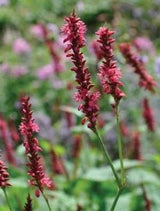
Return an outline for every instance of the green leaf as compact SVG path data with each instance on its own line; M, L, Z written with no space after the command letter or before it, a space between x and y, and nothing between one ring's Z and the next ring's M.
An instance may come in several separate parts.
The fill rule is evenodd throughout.
M153 172L147 169L144 169L140 168L142 169L136 168L138 169L132 169L128 171L127 175L127 179L129 183L133 185L137 185L143 183L148 183L157 184L158 186L160 185L159 182L159 177Z
M112 180L114 179L111 171L109 168L110 167L102 167L100 168L93 168L88 171L83 177L82 175L82 178L87 180L99 182L103 182L107 180Z
M135 160L131 160L125 159L123 160L124 168L127 169L134 168L142 166L142 162ZM117 161L113 161L113 164L115 168L117 171L120 170L120 160L115 160Z
M63 111L71 113L77 116L82 117L83 115L83 113L76 108L69 106L60 106L60 110Z
M14 188L17 187L27 188L28 187L27 180L25 180L25 179L21 177L22 178L18 178L12 179L11 177L10 182Z
M127 194L121 195L118 201L114 211L130 211L130 207L131 193L129 193ZM109 211L115 198L108 198L107 197L106 202L107 211Z
M113 180L114 178L112 172L110 168L110 166L107 167L93 168L89 170L85 174L82 178L85 179L93 181L102 182L108 180ZM124 165L125 169L129 169L134 167L138 167L142 164L140 162L133 160L124 160ZM113 164L116 170L119 171L120 169L120 162L121 161L117 160L113 162Z

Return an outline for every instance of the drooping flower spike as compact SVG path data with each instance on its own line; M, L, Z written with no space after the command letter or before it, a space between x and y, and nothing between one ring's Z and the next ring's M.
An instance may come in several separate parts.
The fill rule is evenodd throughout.
M31 105L29 102L29 97L22 97L21 100L21 104L22 108L21 108L23 116L22 118L22 122L20 126L20 131L22 136L23 135L25 139L24 140L24 145L27 157L29 162L26 164L28 167L29 168L28 173L31 177L31 179L29 181L30 185L38 187L41 192L43 192L43 190L44 186L45 186L50 189L55 188L55 184L53 182L50 178L46 176L43 165L42 165L40 161L40 157L38 154L38 152L42 150L39 145L38 140L34 137L34 133L36 133L39 131L39 127L38 126L35 122L34 118L32 116Z
M120 44L120 48L119 46L121 52L125 58L128 64L132 66L134 68L134 72L140 77L139 84L140 87L144 87L147 91L148 90L153 93L155 92L155 88L157 84L155 80L153 79L151 75L148 74L146 69L145 68L143 63L139 60L137 55L131 49L131 47L129 43L124 43Z
M117 67L116 62L114 59L113 48L114 38L113 40L112 36L114 33L114 31L108 30L110 29L104 27L100 27L100 28L96 33L98 37L97 42L99 43L101 51L101 54L104 60L103 60L102 64L99 69L99 74L98 74L105 93L110 94L112 95L115 101L115 105L116 103L118 105L121 98L125 96L124 92L119 88L123 86L123 83L119 80L121 77L121 73L119 68Z
M100 95L98 91L93 90L92 92L90 88L93 88L93 84L91 82L91 76L88 69L85 65L86 61L85 62L84 56L82 52L80 52L81 48L85 46L85 40L84 35L86 31L86 27L84 23L79 19L81 18L76 17L75 13L73 12L70 16L65 18L65 19L67 23L63 26L62 30L63 34L67 37L63 40L66 44L65 52L67 53L67 57L71 57L71 59L74 65L75 66L70 69L75 72L76 76L76 80L78 84L77 88L76 86L78 92L75 95L75 100L78 102L82 101L81 102L83 103L79 105L79 110L81 110L85 115L85 116L82 121L82 125L83 124L87 121L89 122L88 127L93 130L95 129L99 108L97 104L97 101Z

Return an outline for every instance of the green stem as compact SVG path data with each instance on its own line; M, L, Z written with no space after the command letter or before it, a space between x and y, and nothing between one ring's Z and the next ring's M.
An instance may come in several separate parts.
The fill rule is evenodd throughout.
M6 190L5 188L2 188L3 191L6 199L7 204L10 210L11 211L12 211L12 209L10 205L9 200L7 195Z
M52 211L49 203L48 199L42 190L40 190L43 196L43 197L45 200L48 207L49 211Z
M118 145L119 157L120 161L121 173L121 186L124 187L126 183L125 170L124 171L123 159L123 155L122 144L121 133L120 128L119 113L119 109L117 104L116 107L116 115L117 131L117 137Z
M115 198L110 211L114 211L116 205L121 193L123 189L124 188L119 188L117 193L116 198Z
M96 128L94 131L95 135L96 134L98 138L98 140L103 151L104 155L112 170L114 176L116 180L118 187L120 187L121 183L120 185L120 181L116 171L112 163L112 161L107 150L106 149L102 139L101 138L100 134L98 132Z

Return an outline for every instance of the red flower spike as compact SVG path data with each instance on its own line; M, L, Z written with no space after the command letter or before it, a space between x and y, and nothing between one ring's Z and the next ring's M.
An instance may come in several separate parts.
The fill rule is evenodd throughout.
M144 98L142 104L142 114L146 124L148 128L148 130L153 131L151 132L155 131L155 126L154 122L155 123L154 121L153 112L149 104L149 102L147 98Z
M74 122L73 115L72 113L66 111L65 114L67 125L68 128L70 128L74 126Z
M18 142L20 138L17 130L14 122L11 118L9 121L9 128L12 140L16 142Z
M75 135L77 136L74 136L73 151L73 156L75 159L79 157L79 154L81 149L82 139L80 135Z
M84 23L79 19L81 18L76 17L75 13L73 12L69 17L65 18L65 19L67 23L63 26L62 31L66 36L65 40L63 41L67 43L67 45L65 51L67 53L67 57L71 57L71 59L74 65L75 66L70 69L76 73L76 80L78 84L76 88L77 88L78 92L75 95L75 100L78 102L84 102L77 108L80 110L85 114L85 118L89 123L88 122L88 127L93 130L95 129L99 108L97 104L98 99L100 95L100 93L96 91L91 91L92 86L93 88L93 84L91 82L91 76L88 69L85 66L86 61L85 60L82 52L80 52L80 49L85 46L85 40L84 35L86 31L86 27Z
M155 80L153 79L151 75L148 74L145 68L143 63L139 60L137 55L135 54L137 53L132 52L131 47L129 43L124 43L120 44L120 48L119 46L121 52L125 58L128 64L132 66L134 68L134 72L138 75L139 75L140 79L139 84L140 87L144 87L147 90L154 93L155 92L155 88L157 84Z
M44 40L47 47L50 53L52 60L54 64L54 69L55 73L57 73L61 72L63 68L62 67L61 63L60 62L60 56L57 54L54 43L49 37L49 33L47 28L46 27L43 23L39 23L40 26L42 30Z
M140 150L141 146L140 141L140 136L139 132L134 132L132 139L132 148L133 158L140 161L142 160L141 151L140 152L141 148Z
M9 173L7 172L7 168L2 160L0 160L0 187L3 188L8 187L6 186L10 186L12 185L8 182L9 178Z
M98 38L97 42L99 43L101 51L103 58L104 59L102 64L99 69L99 74L98 74L105 93L110 94L112 95L114 99L116 104L119 104L120 99L125 96L124 92L120 90L119 86L120 87L124 86L123 85L119 80L121 77L121 73L119 68L117 67L116 62L114 59L113 48L114 38L113 40L112 36L114 33L114 31L110 31L110 30L104 27L100 27L100 28L97 32Z
M27 201L23 210L24 211L32 211L33 210L32 205L32 200L30 196L30 194L28 194L27 199Z
M4 116L0 115L0 135L4 144L5 150L5 155L8 162L13 165L16 165L16 160L14 156L14 151L13 144L10 139L9 134L9 130L7 122L3 117Z
M24 141L24 145L28 159L29 162L25 165L27 165L29 169L28 171L28 175L30 175L32 179L29 180L30 185L38 187L41 192L43 191L44 186L45 186L49 189L53 189L55 188L55 184L53 182L50 178L46 176L43 165L42 165L40 161L40 157L38 154L39 151L41 151L41 149L39 145L38 140L34 137L34 133L39 131L39 127L38 126L34 121L35 121L32 116L31 105L29 102L29 97L22 97L21 100L21 104L22 108L21 108L23 116L22 118L22 122L20 126L20 131L22 136L23 135L25 137Z
M63 174L65 173L65 169L61 159L58 157L54 150L51 150L50 154L51 156L52 165L53 171L55 174L60 174L58 175Z
M121 132L124 137L128 137L129 135L129 131L127 126L124 121L121 121L120 124L120 128Z

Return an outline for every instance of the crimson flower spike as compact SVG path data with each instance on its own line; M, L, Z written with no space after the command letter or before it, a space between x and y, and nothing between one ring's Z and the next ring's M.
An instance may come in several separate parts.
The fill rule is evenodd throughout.
M110 94L112 95L115 101L115 104L118 105L121 98L125 96L124 92L120 90L120 86L121 87L124 85L119 80L121 77L121 73L119 68L117 67L116 62L114 59L113 48L114 38L113 40L112 36L114 33L114 31L112 31L104 27L100 27L100 28L96 33L98 36L97 42L99 43L102 55L104 60L103 60L102 64L99 69L99 74L98 74L105 93Z
M92 87L93 89L93 85L91 82L91 76L89 72L89 68L85 67L86 60L85 62L84 56L82 52L80 52L80 49L85 46L85 40L84 35L86 31L86 27L84 23L79 19L81 18L76 17L75 12L73 12L70 16L65 18L65 19L67 23L62 27L62 31L65 36L66 34L66 37L64 41L67 45L66 44L65 52L67 53L67 57L71 57L71 59L74 65L75 66L70 69L75 72L76 76L76 80L78 84L77 88L76 86L78 92L75 95L75 100L78 102L82 101L82 104L77 108L80 110L85 114L85 116L82 120L82 124L83 124L87 121L89 122L88 127L93 130L95 129L99 108L97 104L98 99L100 95L101 94L97 91L91 91Z
M141 161L142 160L141 149L140 136L139 132L135 131L133 134L132 141L132 155L134 159Z
M62 68L61 64L60 63L60 58L56 51L54 43L49 37L49 33L47 28L46 27L43 23L39 23L40 26L42 30L44 40L47 47L49 51L54 65L54 69L55 73L57 73L61 72Z
M9 173L7 171L7 167L6 167L4 162L1 160L0 161L0 187L3 189L8 186L10 186L12 185L8 182L9 178Z
M28 171L28 175L30 175L32 179L29 180L30 185L38 187L38 190L42 192L43 194L43 190L44 186L45 186L50 189L51 189L55 188L55 184L51 180L50 178L46 176L43 165L42 165L40 161L40 157L38 154L38 152L42 150L39 145L38 140L34 137L34 133L39 131L39 127L38 126L35 122L34 118L32 116L31 105L29 102L29 97L22 97L21 100L21 108L23 116L22 118L22 122L20 126L20 131L22 136L23 135L25 137L24 141L24 145L27 157L29 162L25 165L27 165L29 169ZM39 193L38 195L37 191L38 193L37 189L35 193L38 197Z
M157 84L155 80L153 79L151 75L148 74L146 69L145 68L143 63L139 60L137 55L135 54L137 53L132 52L131 47L129 43L121 43L119 47L121 52L125 58L128 64L132 66L134 68L134 72L138 75L139 75L140 79L139 84L140 87L143 87L153 93L155 92L155 88Z
M18 132L16 128L16 126L13 119L9 119L9 128L11 137L13 141L18 142L20 138Z
M7 194L6 189L7 186L11 186L10 182L9 181L9 173L7 172L7 168L4 162L0 159L0 187L3 191L6 199L6 202L8 205L9 210L12 211L12 209L9 201L8 198Z
M82 139L81 135L78 135L74 136L73 151L73 156L75 159L79 157L80 152L82 143Z
M58 175L63 174L65 173L65 171L64 165L62 161L58 156L53 149L50 151L51 159L52 166L53 172L56 174L60 174Z
M147 98L144 98L142 104L142 114L146 124L148 128L148 130L153 132L155 129L155 124L153 114L153 112L149 104L149 102Z
M13 165L16 165L16 162L14 154L13 142L12 144L10 137L9 138L9 133L8 129L9 130L7 122L1 114L0 117L0 135L3 141L5 148L5 152L6 158L9 163Z
M32 211L33 210L32 205L32 200L30 196L30 194L28 194L27 199L27 201L23 210L24 211Z

